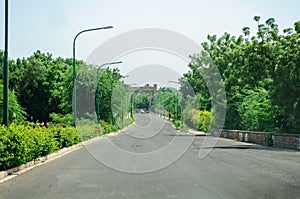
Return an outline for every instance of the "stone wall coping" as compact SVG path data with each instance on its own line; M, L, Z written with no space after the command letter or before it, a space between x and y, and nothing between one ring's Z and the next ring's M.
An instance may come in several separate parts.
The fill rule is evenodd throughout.
M275 136L291 137L298 137L299 139L300 135L300 134L297 134L283 133L269 132L255 131L238 130L231 130L223 129L223 132L241 133L256 134L271 134Z

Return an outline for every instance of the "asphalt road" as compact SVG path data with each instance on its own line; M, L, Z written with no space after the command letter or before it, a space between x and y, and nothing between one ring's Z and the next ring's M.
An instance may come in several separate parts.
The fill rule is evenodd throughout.
M206 136L196 136L178 132L160 118L146 114L137 114L135 124L126 129L118 135L99 139L78 150L63 156L33 169L10 180L0 184L0 199L21 199L52 198L56 199L75 198L119 198L123 199L146 198L184 198L188 199L199 198L244 198L300 198L300 152L267 148L262 146L249 144ZM217 141L216 145L207 148L207 150L212 149L208 155L201 159L197 156L204 141Z

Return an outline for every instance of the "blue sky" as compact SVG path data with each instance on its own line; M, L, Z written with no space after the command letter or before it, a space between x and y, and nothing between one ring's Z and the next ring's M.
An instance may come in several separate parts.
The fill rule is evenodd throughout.
M235 35L241 34L242 27L247 26L255 29L255 24L252 19L256 15L261 15L263 22L270 17L274 17L281 28L292 27L294 22L300 19L300 1L296 0L247 0L249 1L241 0L186 0L182 1L172 0L87 0L25 0L10 0L9 37L9 56L14 58L19 57L27 57L35 51L39 49L45 52L50 52L56 57L60 56L65 57L72 57L72 41L77 32L83 29L109 25L113 25L114 29L102 31L91 32L80 36L77 43L77 57L84 60L95 48L108 39L121 33L132 30L142 28L162 28L172 30L185 35L198 43L205 41L207 34L223 34L225 31ZM4 48L3 39L4 41L4 0L0 0L0 8L1 12L0 21L0 48Z

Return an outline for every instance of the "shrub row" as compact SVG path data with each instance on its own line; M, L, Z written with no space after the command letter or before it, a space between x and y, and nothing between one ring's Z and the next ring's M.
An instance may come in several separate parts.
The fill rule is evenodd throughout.
M116 131L120 128L116 125L112 125L106 122L101 121L100 125L88 120L82 120L84 119L78 121L77 128L71 127L57 126L41 127L37 125L34 126L30 125L18 125L12 124L7 128L4 126L0 126L0 171L6 170L23 164L54 152L65 147L68 147L83 141L105 134ZM126 120L125 119L122 128L133 122L134 121L130 118Z
M87 119L81 119L77 121L77 131L82 141L83 141L99 136L109 133L114 132L120 129L120 127L116 125L113 125L107 122L101 120L100 123L100 125L91 120Z
M200 131L207 132L212 118L212 116L211 112L204 110L190 109L184 116L185 123L189 126L194 128Z
M0 171L15 167L43 156L47 155L56 151L59 149L73 145L79 143L81 139L75 128L69 127L65 127L67 128L53 126L47 127L32 126L16 125L12 124L7 128L0 125Z

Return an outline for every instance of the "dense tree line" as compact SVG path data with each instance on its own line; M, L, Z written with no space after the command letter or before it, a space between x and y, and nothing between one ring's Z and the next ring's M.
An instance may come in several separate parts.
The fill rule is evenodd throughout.
M9 87L10 91L9 96L10 100L9 109L10 122L20 122L25 120L34 122L39 121L39 122L60 121L67 124L72 124L72 99L73 87L72 58L53 58L51 54L37 51L27 58L9 59ZM77 118L89 119L98 117L100 123L100 119L106 122L113 123L113 113L111 109L112 103L112 97L114 89L118 84L125 85L120 81L122 77L118 69L105 68L100 70L96 67L87 64L80 60L76 60L77 80L76 79L77 100L77 104L84 104L77 107ZM3 74L0 72L0 96L1 98L0 103L2 104L3 83ZM0 50L0 67L3 68L3 51ZM3 117L2 105L0 106L0 117ZM122 110L128 112L129 108ZM128 92L127 86L124 92ZM116 113L116 118L120 115Z
M157 94L157 98L154 103L156 111L155 109L155 113L156 112L167 117L170 116L170 118L178 120L180 120L181 116L181 101L182 103L181 97L181 93L175 89L173 88L163 87L159 89Z
M255 16L254 19L257 24L257 31L251 34L250 28L245 26L242 30L244 35L235 36L225 33L219 38L215 35L208 35L208 41L201 44L204 49L200 54L191 56L190 71L186 73L181 81L188 80L196 93L194 97L198 102L200 110L210 110L211 97L209 94L203 75L207 69L204 63L207 58L211 59L217 67L224 81L227 101L226 106L227 111L226 116L225 126L230 129L258 130L263 131L276 131L288 133L293 133L300 132L300 21L295 23L293 28L287 28L280 32L274 18L271 18L262 23L259 16Z
M117 115L121 117L122 114L122 110L116 111L111 111L112 105L116 104L118 108L119 107L127 111L129 109L124 107L125 103L122 107L120 102L115 100L117 100L126 101L127 103L128 99L124 97L128 92L127 88L123 88L124 84L119 84L119 80L120 81L122 77L117 69L111 69L113 70L106 69L102 69L104 70L98 71L97 76L99 76L98 80L98 84L96 88L96 94L95 98L96 100L95 107L98 118L96 119L101 120L103 120L107 122L114 123L114 119L113 112L117 112L121 114ZM118 92L118 91L122 93L119 97ZM123 112L123 117L124 115L124 110Z
M67 114L71 112L72 108L70 103L72 94L72 64L72 60L68 59L58 58L54 59L50 53L45 54L37 51L27 58L19 58L15 60L11 59L9 61L9 89L14 93L20 105L26 112L27 120L46 122L50 120L50 113L54 112ZM1 51L1 59L3 59L3 51ZM0 78L2 83L2 74L1 72ZM3 67L3 62L1 62L1 67ZM11 107L14 104L10 104ZM82 62L77 63L81 64Z

